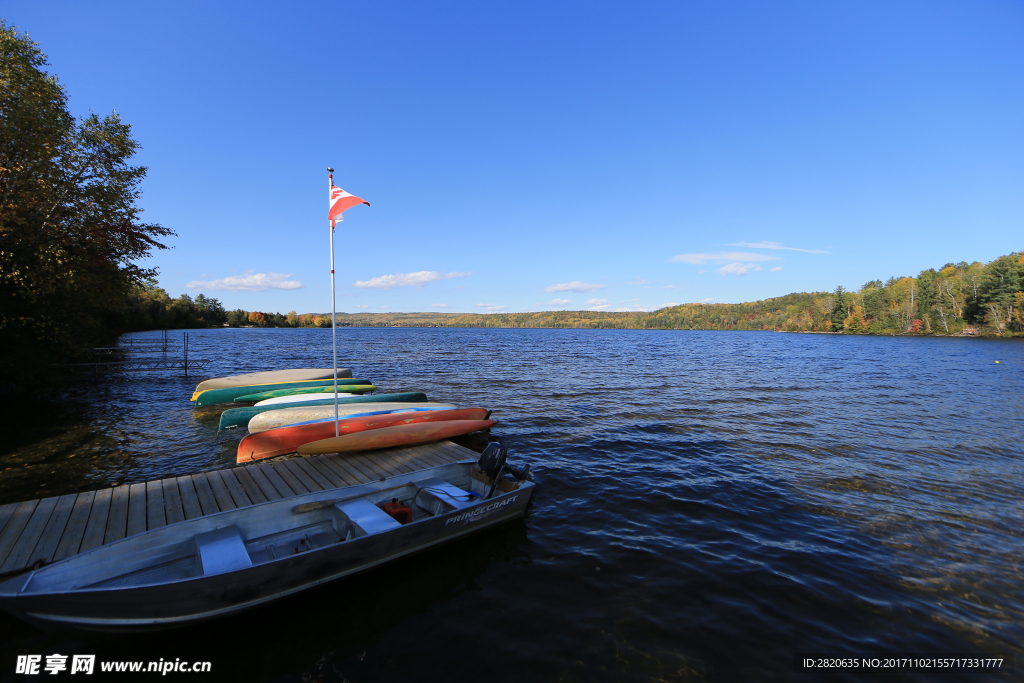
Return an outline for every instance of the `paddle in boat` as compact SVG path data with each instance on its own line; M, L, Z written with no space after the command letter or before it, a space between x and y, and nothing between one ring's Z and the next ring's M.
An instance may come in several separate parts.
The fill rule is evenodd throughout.
M506 465L504 447L494 443L487 446L478 463L468 461L402 474L379 482L326 490L195 518L138 534L68 558L0 583L0 608L35 625L98 631L135 631L171 628L237 612L494 527L523 514L534 490L527 465L521 471Z

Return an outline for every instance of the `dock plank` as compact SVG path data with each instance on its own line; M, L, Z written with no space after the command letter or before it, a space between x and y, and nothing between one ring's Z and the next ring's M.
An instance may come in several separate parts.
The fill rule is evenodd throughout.
M286 496L278 492L275 486L264 473L262 469L255 465L248 465L243 467L267 501L278 500Z
M113 491L113 488L105 488L96 492L79 552L83 552L103 544Z
M330 455L315 456L319 464L324 468L330 469L332 473L346 485L352 485L360 483L354 476L334 463Z
M10 519L0 534L0 558L6 558L19 539L23 531L28 524L39 503L38 499L19 503Z
M303 494L311 491L302 482L297 479L290 469L285 466L285 461L279 461L270 465L274 472L297 494Z
M399 472L404 473L410 473L422 469L416 466L411 456L397 449L392 449L385 453L381 453L377 457L380 462L388 464Z
M355 464L362 464L364 467L375 475L375 479L387 478L395 474L389 469L384 467L377 462L370 456L354 454L350 456L349 460Z
M351 453L346 454L337 454L343 463L352 470L358 473L364 483L379 480L380 475L376 474L372 470L362 463L354 461Z
M227 486L221 477L221 471L213 470L205 473L217 503L221 511L235 509L238 507L232 498Z
M111 503L104 535L104 543L109 543L126 537L129 502L130 485L122 485L113 488Z
M317 470L309 461L307 457L301 457L291 461L304 471L320 488L324 490L336 487L328 478Z
M273 485L278 492L284 497L290 497L305 492L300 490L295 490L283 479L278 471L269 462L250 466L260 471Z
M355 480L355 483L366 483L373 480L361 470L351 466L345 459L345 456L335 453L329 453L323 457L333 465L339 469L347 473L349 477Z
M54 554L53 561L55 562L78 553L86 528L96 491L87 491L79 494L75 502L70 518Z
M158 480L146 482L146 487L147 503L146 507L147 513L147 530L165 527L167 523L163 489L162 483Z
M203 516L202 506L192 479L191 475L186 475L177 477L178 488L181 496L182 507L182 511L186 520L194 519Z
M225 471L225 476L233 475L253 505L269 501L244 467L235 467Z
M312 492L323 490L323 487L319 486L312 478L310 478L294 460L286 460L281 462L282 468L285 469L308 490Z
M58 498L58 502L45 527L41 533L40 538L26 564L29 568L37 563L49 563L53 557L72 512L78 494L67 494Z
M19 505L18 501L13 503L10 503L0 506L0 533L1 533Z
M145 531L147 527L146 513L147 509L147 489L145 483L136 483L130 485L126 535L131 536Z
M192 482L200 502L203 515L208 515L220 511L214 492L205 473L199 473L191 476Z
M420 446L416 454L418 460L431 463L435 466L440 466L454 462L446 453L440 453L431 448L429 444L425 444Z
M58 497L51 497L39 501L18 539L0 566L0 574L25 568L39 540L41 533L46 526L58 502Z
M323 463L329 467L344 481L346 486L351 486L362 482L362 479L347 469L338 464L338 457L333 454L328 454L323 456L317 456Z
M327 480L330 482L330 488L342 487L347 485L343 479L329 466L323 460L323 455L311 456L304 458L304 462L308 463L310 467L316 471Z
M164 509L167 514L167 523L172 524L185 521L185 509L181 502L181 491L178 487L178 477L167 477L169 478L159 480L164 490Z

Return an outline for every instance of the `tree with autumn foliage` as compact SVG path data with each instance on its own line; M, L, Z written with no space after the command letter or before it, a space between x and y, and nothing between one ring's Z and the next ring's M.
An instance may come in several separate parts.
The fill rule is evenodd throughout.
M0 21L0 301L0 346L3 350L0 381L18 383L40 376L53 362L73 357L116 336L125 328L125 302L131 288L156 274L136 264L154 250L167 248L159 240L175 233L161 226L143 222L137 200L146 168L128 163L139 146L116 113L101 118L96 113L77 121L68 111L66 92L55 76L45 73L46 57L29 37Z

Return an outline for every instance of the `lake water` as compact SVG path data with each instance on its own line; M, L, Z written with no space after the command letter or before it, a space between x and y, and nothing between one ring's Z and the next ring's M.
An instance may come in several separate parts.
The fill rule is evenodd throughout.
M340 364L386 391L424 390L431 400L492 408L513 463L531 463L539 486L526 518L453 545L233 617L179 631L115 638L48 634L0 614L0 679L12 677L17 654L86 653L104 660L209 660L213 674L188 676L191 680L354 681L936 680L935 673L804 672L793 669L794 653L1013 653L1024 668L1024 343L1003 340L870 337L727 332L350 328L338 330ZM11 408L0 451L0 504L232 466L239 432L217 433L217 410L193 414L188 399L198 378L144 373L75 382L55 405ZM213 359L204 376L331 364L330 330L223 329L191 331L190 357ZM1009 680L1013 673L957 672L955 680Z

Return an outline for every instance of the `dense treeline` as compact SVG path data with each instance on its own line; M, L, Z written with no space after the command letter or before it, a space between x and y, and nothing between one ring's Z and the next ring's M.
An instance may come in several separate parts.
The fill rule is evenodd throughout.
M79 120L70 114L64 87L43 69L47 58L28 37L0 21L0 350L0 389L52 375L53 363L83 355L83 350L111 341L122 329L124 301L132 287L155 273L135 264L163 246L158 240L174 233L158 225L143 222L136 202L146 169L129 163L139 145L116 113L103 117L93 114Z
M1024 253L1017 252L988 263L949 263L941 268L924 270L916 277L895 277L869 281L856 291L848 291L840 286L834 292L796 293L780 297L739 304L685 304L649 312L548 311L542 312L481 314L435 313L338 313L338 326L381 327L456 327L739 330L767 330L797 332L839 332L853 334L1024 334ZM226 320L231 326L330 327L329 314L283 315L239 310L228 312Z

